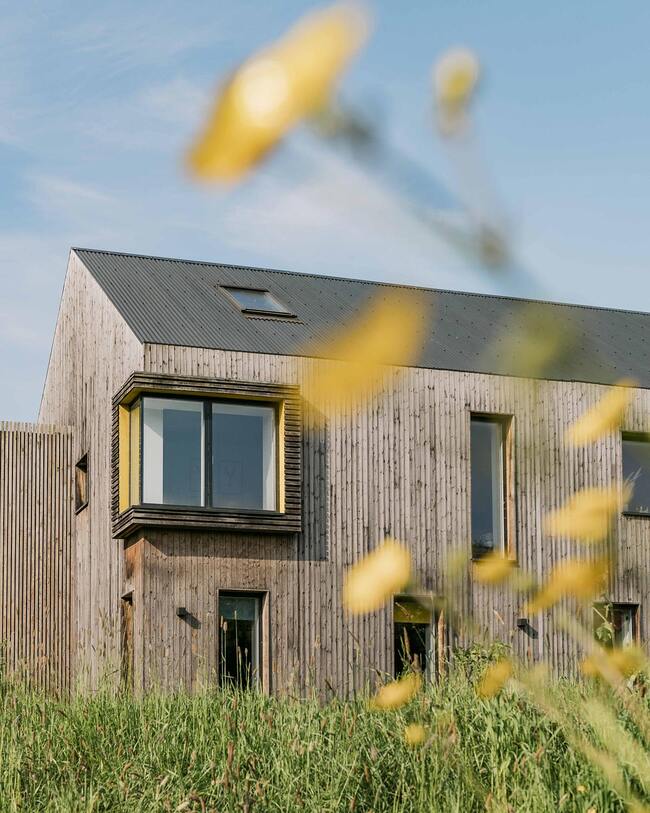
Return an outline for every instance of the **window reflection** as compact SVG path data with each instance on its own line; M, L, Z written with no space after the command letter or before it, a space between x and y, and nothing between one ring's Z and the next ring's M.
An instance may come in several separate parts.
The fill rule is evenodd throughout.
M212 505L217 507L276 510L276 429L275 410L273 406L259 405L229 404L221 402L213 404L212 442L213 488Z
M152 398L146 397L143 402L143 503L197 506L204 505L204 450L203 403L189 400Z
M472 550L474 559L494 550L504 551L505 546L504 521L505 508L504 497L504 472L503 449L504 425L501 420L482 417L472 417L471 424L471 518Z
M626 511L633 513L650 514L650 441L645 437L637 437L628 435L623 437L623 477L625 481L629 481L633 487L632 495L626 506Z

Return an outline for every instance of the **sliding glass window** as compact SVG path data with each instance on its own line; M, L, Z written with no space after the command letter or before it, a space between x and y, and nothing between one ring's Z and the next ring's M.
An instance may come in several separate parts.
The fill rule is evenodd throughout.
M507 424L500 417L480 416L471 416L471 524L472 554L474 558L479 558L487 553L494 551L505 552L507 548L506 537L506 488L504 444Z
M131 504L150 504L269 511L278 511L278 412L276 404L190 398L173 398L145 396L130 408L130 484ZM140 427L142 439L140 455Z

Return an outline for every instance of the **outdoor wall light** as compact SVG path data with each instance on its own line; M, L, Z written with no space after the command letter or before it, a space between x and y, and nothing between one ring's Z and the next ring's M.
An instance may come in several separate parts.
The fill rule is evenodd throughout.
M180 618L185 618L189 615L188 610L184 607L177 607L176 611L176 615Z

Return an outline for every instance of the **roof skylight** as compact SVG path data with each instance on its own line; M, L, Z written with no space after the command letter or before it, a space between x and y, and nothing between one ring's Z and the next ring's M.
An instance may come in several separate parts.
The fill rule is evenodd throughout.
M289 317L295 316L288 308L267 290L259 289L237 288L224 286L223 289L237 305L243 313L270 315Z

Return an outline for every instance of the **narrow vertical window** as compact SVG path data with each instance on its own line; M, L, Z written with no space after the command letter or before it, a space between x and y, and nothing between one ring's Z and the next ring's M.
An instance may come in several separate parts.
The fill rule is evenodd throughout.
M398 677L406 671L414 670L426 674L431 671L433 653L432 648L432 614L429 602L425 599L420 600L410 597L395 597L393 611L394 671L394 676Z
M200 506L204 505L204 441L203 404L198 401L145 397L143 403L143 503Z
M238 403L214 402L212 408L212 503L214 507L268 510L277 510L276 408L270 405L249 405Z
M121 598L121 657L120 680L122 689L126 691L133 691L134 670L133 661L134 654L133 639L133 601L132 594L129 593Z
M493 551L508 552L508 484L506 474L506 439L509 423L501 417L481 416L471 416L471 526L472 554L475 559Z
M624 433L622 443L623 479L632 486L632 494L625 508L625 513L638 514L650 514L650 436L630 433Z
M261 677L260 667L261 657L261 596L252 594L220 593L219 599L220 636L219 645L219 668L220 682L222 686L234 686L240 688L252 688L260 685Z
M75 511L79 512L88 505L88 455L84 454L77 463L75 467Z
M622 603L603 603L596 603L593 608L594 634L599 643L607 648L623 648L635 644L638 639L638 605Z

